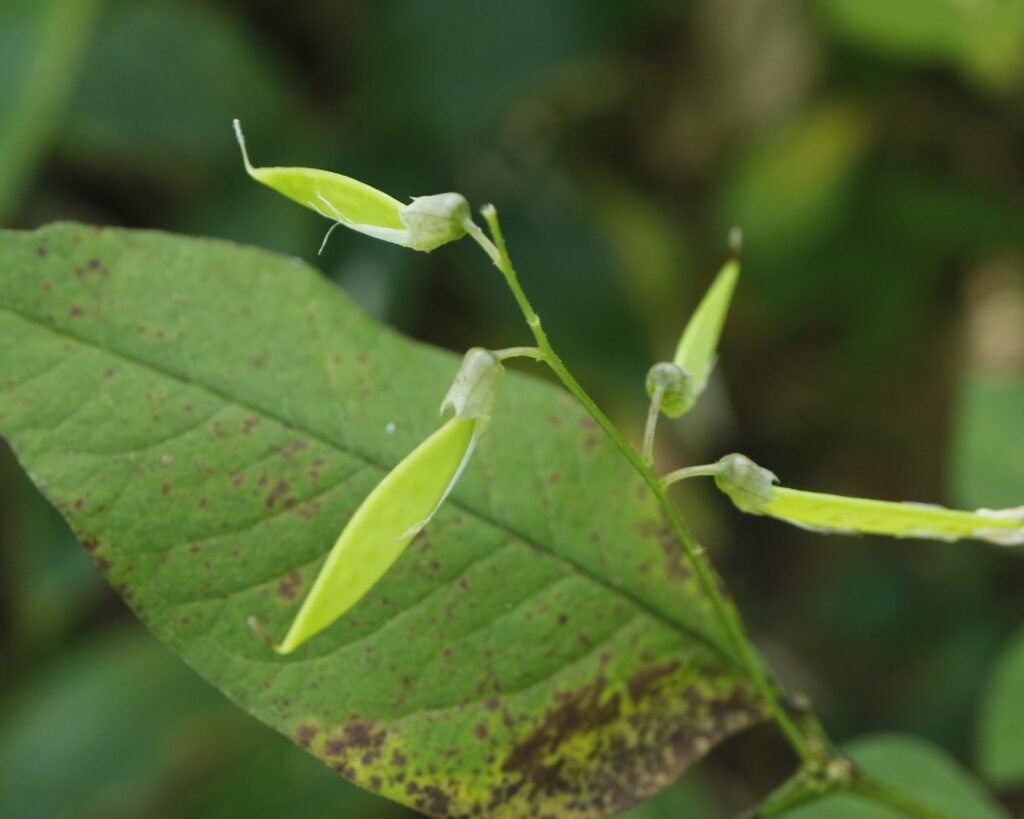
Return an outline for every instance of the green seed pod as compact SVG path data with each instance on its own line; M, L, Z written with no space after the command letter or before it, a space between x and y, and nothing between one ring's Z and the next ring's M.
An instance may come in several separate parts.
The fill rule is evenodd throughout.
M504 369L495 356L476 347L468 352L441 409L453 406L456 414L407 456L369 494L346 525L327 558L282 643L267 640L278 653L288 654L339 618L367 594L403 552L413 537L429 523L460 477L488 421ZM250 620L251 627L262 633L258 624Z
M677 418L695 404L694 381L687 372L672 362L661 362L652 366L646 377L646 391L652 402L660 389L661 395L660 408L668 417Z
M797 490L773 485L777 480L775 475L742 455L732 454L719 460L715 465L691 470L691 474L712 474L720 490L727 494L737 507L744 512L766 515L812 531L847 534L858 533L943 540L976 539L1007 546L1024 545L1024 507L1001 510L980 509L975 511L955 510L932 504L884 501Z
M327 218L339 225L370 236L417 250L428 251L464 236L471 213L468 204L460 194L449 193L417 198L409 206L383 192L352 178L325 170L296 167L254 167L249 158L243 133L239 121L234 119L234 127L247 173L254 179Z
M691 383L687 386L684 399L673 405L673 412L666 407L665 412L672 417L677 417L690 410L704 390L716 359L716 351L725 319L740 271L739 264L736 260L730 260L721 270L689 321L682 335L674 357L674 363L688 375Z

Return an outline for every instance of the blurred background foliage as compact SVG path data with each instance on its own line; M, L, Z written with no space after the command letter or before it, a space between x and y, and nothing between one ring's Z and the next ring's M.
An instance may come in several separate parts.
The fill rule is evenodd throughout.
M29 228L62 218L230 238L313 260L372 314L417 338L454 349L526 343L526 334L508 294L480 254L464 242L424 256L340 232L315 260L325 222L246 179L229 125L240 116L256 163L336 168L401 197L451 190L498 204L520 272L564 358L635 439L642 433L645 369L668 356L689 311L725 256L728 227L745 229L744 270L711 391L691 417L663 428L659 464L667 469L741 450L801 488L976 507L1024 504L1024 0L637 0L633 2L358 0L1 0L0 19L0 225ZM410 813L350 786L239 711L149 636L102 582L55 512L40 499L5 448L0 460L0 815L21 819L71 817L398 817ZM1024 632L1024 561L990 546L822 537L735 512L708 484L680 487L679 499L734 591L763 650L794 688L810 693L838 741L880 729L913 732L973 767L1011 805L1024 810ZM770 728L738 737L633 818L720 817L755 798L784 773L790 761Z

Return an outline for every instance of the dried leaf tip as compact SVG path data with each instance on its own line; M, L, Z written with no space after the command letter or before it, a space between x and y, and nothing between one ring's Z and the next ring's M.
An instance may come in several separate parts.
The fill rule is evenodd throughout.
M241 127L240 120L236 117L233 121L233 128L235 133L236 139L241 151L245 169L250 176L254 176L255 169L250 160L247 149L245 137Z
M733 226L729 231L728 238L728 242L731 259L737 261L740 259L743 247L743 231L741 227L737 226Z

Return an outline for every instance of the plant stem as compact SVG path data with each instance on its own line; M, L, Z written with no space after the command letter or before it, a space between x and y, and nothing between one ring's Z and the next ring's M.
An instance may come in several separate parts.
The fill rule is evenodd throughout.
M651 401L645 428L642 449L642 459L648 466L653 467L654 459L653 449L657 424L660 416L661 406L665 392L665 385L658 385L655 389Z
M492 351L499 361L503 361L514 358L528 358L540 361L544 361L544 353L537 347L520 346L501 349Z
M508 253L495 208L489 205L481 210L494 239L493 244L474 223L467 224L467 231L489 256L504 277L543 355L543 360L609 437L643 479L655 496L692 566L703 590L709 599L753 685L764 701L771 715L799 757L805 762L817 762L828 756L827 744L817 737L807 737L782 704L779 685L769 678L765 665L748 638L737 610L726 599L704 550L691 535L677 508L669 498L659 478L567 369L549 341L539 318L522 289Z
M661 485L666 488L675 483L682 480L694 477L713 476L717 475L721 470L720 464L708 464L682 468L661 476Z

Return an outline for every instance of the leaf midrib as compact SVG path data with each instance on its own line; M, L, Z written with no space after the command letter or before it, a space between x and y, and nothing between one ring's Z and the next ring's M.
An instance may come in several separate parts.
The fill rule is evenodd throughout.
M185 374L177 373L117 349L105 346L34 316L1 304L0 310L34 325L51 334L117 358L130 365L151 372L187 387L198 389L223 402L262 416L286 429L297 429L321 445L363 461L367 465L387 472L390 467L377 461L365 453L342 445L292 421L283 418L275 412L246 402L204 382L194 380ZM524 543L530 548L562 562L587 579L615 595L625 598L648 616L674 631L685 635L703 644L743 677L743 670L734 658L708 637L669 617L622 587L617 586L566 556L544 547L510 525L494 519L463 502L450 497L446 503Z

